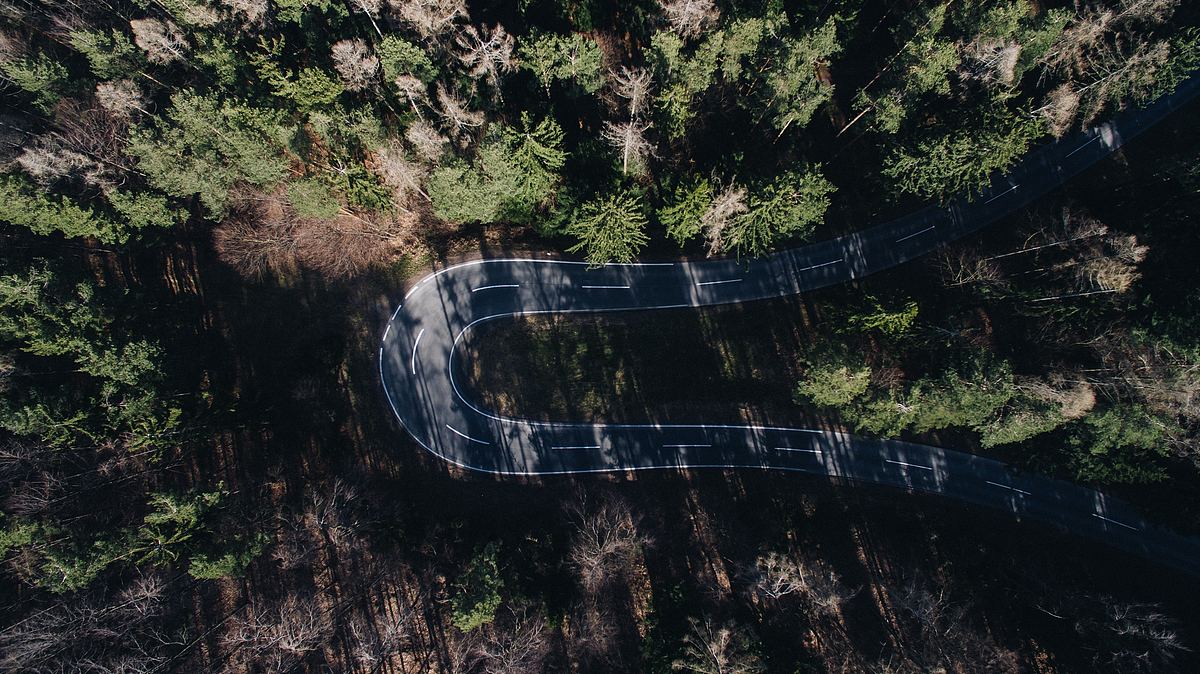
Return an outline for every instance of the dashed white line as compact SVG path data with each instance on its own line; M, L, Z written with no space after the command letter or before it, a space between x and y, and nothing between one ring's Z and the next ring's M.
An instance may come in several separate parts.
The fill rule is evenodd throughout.
M908 467L931 471L935 470L932 467L900 461L885 459L885 462L903 466Z
M390 321L385 330L385 333L383 339L385 341L387 340L390 334L392 326Z
M899 243L904 241L915 237L935 229L937 225L932 225L919 231L912 233L900 238L895 240L895 243Z
M986 483L995 486L1016 492L1027 496L1032 495L1031 492L1020 489L1007 485L988 480L985 480Z
M820 454L823 452L819 449L794 448L792 447L772 447L773 450L778 451Z
M838 259L802 268L797 271L804 271L822 267L832 265L844 261L844 257Z
M1098 134L1097 135L1066 155L1066 157L1069 157L1083 149L1102 137Z
M738 278L736 279L731 279L714 281L698 282L695 284L698 286L717 285L724 284L740 282L744 279Z
M473 288L471 292L474 293L480 291L492 289L509 288L518 288L520 284L498 284L494 285L491 285Z
M712 444L664 444L662 448L705 448L712 447Z
M1020 185L1014 185L1007 190L1001 193L995 195L991 197L991 198L984 202L985 205L1017 189Z
M1092 513L1093 516L1110 523L1130 529L1136 531L1140 531L1139 527L1132 526L1104 516L1097 513Z
M602 445L570 445L566 446L551 446L551 449L556 450L571 450L594 449L600 449Z
M410 364L410 372L415 375L415 364L418 346L425 330L423 327L419 332L414 344Z
M631 287L628 285L582 285L581 288L584 289L628 289Z
M480 444L489 445L493 443L486 441L477 439L459 431L448 424L446 424L445 427L452 432L472 442Z

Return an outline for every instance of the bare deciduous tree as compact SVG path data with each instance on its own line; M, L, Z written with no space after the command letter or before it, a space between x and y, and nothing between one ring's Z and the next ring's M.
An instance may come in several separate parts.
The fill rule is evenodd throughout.
M408 102L410 107L420 117L424 117L420 106L428 102L428 92L426 84L414 75L403 74L396 77L393 82L399 95Z
M127 120L132 119L136 113L149 114L146 109L146 99L140 87L133 80L125 79L101 82L97 86L95 92L97 103L116 119Z
M457 57L474 77L482 79L497 88L500 80L514 69L517 63L513 53L515 42L502 25L498 24L491 28L466 25L455 37L455 42L459 49Z
M190 46L182 30L172 22L150 18L130 20L130 24L135 43L146 52L148 60L155 63L164 64L179 60L185 60Z
M331 48L331 55L334 67L347 89L351 91L360 91L368 87L373 81L379 69L380 62L378 58L372 54L365 40L361 39L346 39L334 43Z
M421 187L428 170L416 161L410 159L406 152L398 147L392 146L384 148L377 152L373 165L375 171L386 185L393 189L398 204L407 204L413 196L420 195L428 201L429 197Z
M549 635L545 620L540 611L526 607L509 609L507 617L487 636L482 639L474 649L472 656L476 669L484 674L524 674L543 670L543 663L549 652Z
M620 99L626 102L630 117L634 119L639 118L647 111L651 98L653 79L651 72L644 68L622 66L616 70L608 71L613 93Z
M222 640L238 660L246 664L265 667L270 671L283 671L295 666L303 656L319 647L329 632L331 621L313 599L289 595L276 607L260 608L253 605L247 607L244 615L231 620Z
M434 39L441 38L454 29L459 19L467 20L468 14L464 0L388 0L389 7L393 13L410 25L425 39Z
M633 514L625 502L609 498L592 507L585 501L577 502L571 509L577 532L570 554L571 563L578 569L582 585L590 592L598 591L611 579L616 572L627 565L631 559L648 541L638 530L638 526Z
M439 83L436 91L439 114L453 133L457 136L466 135L483 124L484 116L481 111L470 110L464 100L456 93Z
M260 26L264 23L269 7L268 0L219 0L221 4L228 8L232 14L243 19L242 27Z
M774 601L789 595L798 594L815 615L836 616L843 605L857 593L845 588L835 572L818 561L805 565L786 555L772 552L757 558L753 568L748 569L746 574L754 591Z
M713 199L701 218L701 230L705 236L709 256L723 253L727 248L727 243L725 239L725 232L734 223L737 218L748 211L747 198L748 193L746 188L731 184L720 191Z
M418 120L408 127L405 133L405 138L412 146L417 155L428 163L435 164L444 156L449 142L447 138L438 132L434 126L423 120Z
M708 26L712 25L719 19L720 13L713 0L660 0L660 6L673 31L685 39L690 39L700 36Z
M704 620L689 619L690 628L683 641L683 656L672 663L673 669L700 674L756 674L766 670L751 648L749 635L731 622L719 624L707 616Z
M648 168L648 160L653 154L653 147L646 137L646 131L650 128L650 124L631 119L624 122L605 122L601 134L604 140L617 151L621 158L622 172L640 174L645 172Z

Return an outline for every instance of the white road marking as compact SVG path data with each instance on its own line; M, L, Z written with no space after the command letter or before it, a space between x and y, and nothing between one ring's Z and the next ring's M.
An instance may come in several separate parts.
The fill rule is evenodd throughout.
M925 470L931 471L935 470L932 467L909 463L895 460L885 459L885 462L899 465L909 467Z
M1007 485L1000 483L994 482L989 480L985 480L986 483L995 486L1010 490L1027 496L1032 495L1031 492L1026 491Z
M1007 190L1001 193L995 195L983 203L986 204L985 205L1017 189L1020 185L1014 185Z
M935 229L937 225L931 225L931 226L916 232L910 234L895 240L895 243L899 243L904 241L915 237L927 232Z
M1093 516L1110 523L1130 529L1136 531L1140 531L1139 527L1132 526L1109 518L1104 516L1097 513L1092 513Z
M421 287L431 278L434 276L428 276L420 281L405 294L404 299L406 302L410 297L414 293Z
M498 284L496 285L491 285L475 288L471 292L473 293L484 290L503 288L518 288L520 284Z
M627 285L582 285L581 288L586 289L628 289L631 287Z
M664 444L662 448L703 448L712 447L712 444Z
M798 271L804 271L822 267L832 265L844 261L844 257L834 260L822 263L799 269Z
M774 447L771 449L778 451L807 453L818 454L822 453L820 449L807 449L803 448L783 447Z
M410 363L410 370L412 374L416 375L415 368L415 364L417 353L418 346L425 330L423 327L419 332L414 344L412 355Z
M390 321L385 330L385 334L383 338L385 342L389 337L392 326Z
M400 311L403 306L403 304L399 304L393 313L391 319L393 322Z
M571 446L551 446L551 449L556 450L568 450L591 449L599 449L602 447L599 445L573 445Z
M739 282L744 279L738 278L736 279L732 279L715 281L699 282L696 283L697 286L703 286L725 284Z
M479 440L459 431L448 424L446 424L445 427L452 432L472 442L480 444L489 445L493 443L487 441Z
M1069 157L1085 148L1086 147L1101 138L1101 134L1098 134L1091 139L1066 155L1066 157Z

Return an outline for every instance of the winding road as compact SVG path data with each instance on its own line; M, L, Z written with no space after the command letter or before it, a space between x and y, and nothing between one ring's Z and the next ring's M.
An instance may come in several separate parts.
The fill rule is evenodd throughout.
M1108 123L1036 150L975 200L930 207L861 232L747 261L733 259L591 266L584 263L545 259L486 259L443 268L412 285L387 324L379 353L380 376L390 405L405 429L427 450L449 462L474 470L507 475L537 475L667 468L752 468L789 470L932 493L1050 523L1191 573L1200 574L1200 539L1184 537L1146 521L1132 506L1092 489L1064 481L1020 473L998 461L948 449L812 429L705 424L601 425L532 421L498 416L466 397L456 348L468 330L485 321L528 314L641 310L707 306L786 296L844 282L896 266L972 233L1033 202L1098 161L1200 93L1200 76L1183 82L1174 93L1141 110L1128 112Z

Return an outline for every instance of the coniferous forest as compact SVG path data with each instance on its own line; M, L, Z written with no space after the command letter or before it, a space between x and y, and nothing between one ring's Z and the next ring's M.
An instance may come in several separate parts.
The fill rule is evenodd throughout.
M674 471L544 478L497 478L465 472L421 450L390 413L375 369L380 332L410 281L460 260L527 252L595 263L761 255L859 230L930 204L976 195L1033 149L1165 96L1200 70L1200 3L1168 0L0 0L0 671L96 674L171 672L439 672L952 673L1187 672L1200 668L1200 588L1195 579L1053 528L927 496L764 471ZM1192 103L1064 187L980 233L882 274L799 297L703 311L500 321L466 344L477 396L506 414L559 420L651 422L688 417L731 423L807 424L970 451L1117 494L1181 533L1200 534L1200 109Z

